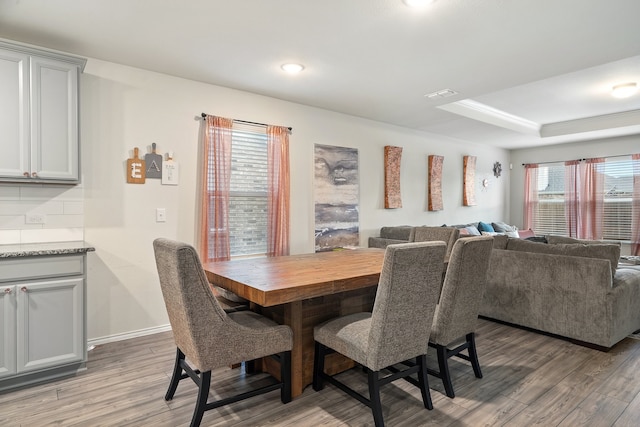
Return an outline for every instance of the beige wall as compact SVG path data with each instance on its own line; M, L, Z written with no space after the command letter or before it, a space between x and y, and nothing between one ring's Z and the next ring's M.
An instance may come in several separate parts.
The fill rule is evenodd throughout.
M366 247L368 237L376 235L381 225L428 224L436 225L476 221L508 220L508 167L499 180L494 179L491 171L494 161L509 164L508 151L461 143L427 134L256 95L123 66L90 58L82 78L81 98L82 173L84 192L85 240L97 249L89 255L88 305L88 337L94 343L149 332L166 326L167 319L157 279L151 244L154 238L162 236L193 243L195 230L196 182L200 112L241 119L294 127L290 142L291 176L291 253L313 252L314 248L313 171L313 148L315 143L358 148L360 164L360 243ZM180 182L178 186L163 186L156 180L149 180L143 185L126 184L124 165L136 145L144 153L154 141L160 153L174 151L174 159L180 164ZM403 146L402 183L403 209L383 210L383 149L385 145ZM426 212L426 167L428 154L444 155L444 212ZM477 207L462 207L462 155L477 155ZM155 209L166 208L167 222L155 223ZM479 182L483 177L491 180L489 189L481 192Z

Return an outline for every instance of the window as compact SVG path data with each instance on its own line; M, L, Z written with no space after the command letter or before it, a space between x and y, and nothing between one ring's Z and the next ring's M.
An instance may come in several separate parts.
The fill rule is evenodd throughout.
M255 255L278 256L289 254L289 208L290 204L289 137L291 129L282 126L264 125L216 116L203 114L202 145L202 167L200 219L199 223L200 233L198 239L200 256L207 262L228 260L232 257Z
M233 128L232 133L231 177L229 199L229 242L231 256L264 255L267 251L267 199L268 195L267 140L266 134Z
M631 158L624 159L618 158L608 160L603 164L604 168L603 172L605 176L603 225L604 239L630 241L632 233L632 209L633 187L633 170Z
M631 241L632 235L633 170L631 156L625 157L606 158L604 163L597 164L598 173L604 174L603 217L603 239L610 240ZM542 235L547 234L568 235L565 212L565 167L563 163L551 163L538 166L537 180L538 204L534 224L535 233Z
M567 233L565 214L564 193L564 165L560 163L542 166L538 168L538 182L536 187L538 192L538 211L535 217L534 229L537 234L543 235L547 234L566 235Z

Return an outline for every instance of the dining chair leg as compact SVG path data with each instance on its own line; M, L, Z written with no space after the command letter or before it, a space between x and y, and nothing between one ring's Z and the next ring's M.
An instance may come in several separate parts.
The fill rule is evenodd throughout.
M291 402L292 398L291 377L291 351L286 351L280 354L281 373L280 373L282 385L281 392L281 399L282 403L287 403Z
M370 406L373 414L374 422L376 427L383 427L384 425L382 410L382 407L380 399L380 386L378 378L379 371L374 371L368 370L368 380L369 394Z
M466 335L466 339L468 346L469 359L473 367L474 373L477 378L481 378L483 377L480 366L477 353L475 341L475 333L471 333Z
M315 391L321 391L324 387L324 382L323 378L325 357L326 351L326 346L316 341L315 344L314 365L313 376L313 382L312 386Z
M211 371L207 371L200 374L198 384L199 388L196 406L194 412L190 426L191 427L198 427L200 424L204 413L206 409L210 387L211 375Z
M419 366L418 379L422 396L424 407L429 410L433 410L433 406L429 388L427 371L426 360L426 355L421 355L416 358L416 361Z
M182 370L181 363L185 358L185 356L179 348L177 348L176 355L173 372L169 387L165 395L165 400L167 401L172 400L173 397L177 388L178 384L182 377Z
M446 395L451 398L455 397L454 391L449 370L448 361L448 351L446 347L441 345L436 345L437 355L439 367L439 374L444 386Z

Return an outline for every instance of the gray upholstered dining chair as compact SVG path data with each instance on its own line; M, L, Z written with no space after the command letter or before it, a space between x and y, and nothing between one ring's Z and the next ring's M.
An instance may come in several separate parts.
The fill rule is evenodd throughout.
M177 350L172 378L164 400L172 399L181 379L191 378L198 385L198 397L190 426L199 426L205 411L242 400L260 394L280 389L282 403L291 402L291 365L292 331L287 325L280 325L252 311L225 312L214 297L195 249L187 244L160 238L153 242L158 275ZM233 396L213 401L208 401L211 379L211 373L213 369L256 359L267 356L274 356L281 362L280 381Z
M371 408L376 426L384 426L380 394L380 386L395 380L417 373L425 408L433 409L429 390L426 367L426 347L438 297L446 247L443 242L421 242L391 245L387 247L372 312L355 313L330 320L314 328L315 347L313 387L316 391L322 390L324 379ZM325 356L335 350L362 365L368 373L369 399L349 387L324 371ZM392 374L380 376L383 369L415 357L415 365L403 370L394 369Z
M471 362L476 378L482 378L475 342L475 330L479 311L486 284L486 278L493 245L493 237L489 236L480 237L471 237L457 240L451 254L438 306L437 305L429 342L429 346L436 349L439 371L429 369L429 373L441 379L447 395L451 398L455 397L449 369L448 359L455 356ZM468 350L468 355L461 353L464 349Z
M452 249L460 234L460 229L453 227L419 226L414 228L414 241L418 242L423 241L444 241L447 246L445 257L445 259L449 259Z

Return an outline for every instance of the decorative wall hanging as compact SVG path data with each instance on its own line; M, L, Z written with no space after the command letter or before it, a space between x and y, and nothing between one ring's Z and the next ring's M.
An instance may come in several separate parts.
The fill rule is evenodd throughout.
M384 166L385 178L384 182L385 186L384 193L384 205L385 209L400 208L402 207L400 183L400 171L401 165L402 147L390 146L384 146Z
M179 179L179 167L178 163L173 160L173 153L169 152L167 155L167 160L162 162L162 179L161 183L164 185L178 185Z
M139 152L137 147L135 147L134 150L133 158L127 160L126 175L127 183L138 184L145 184L145 176L146 169L145 164L145 160L138 158Z
M476 156L464 156L463 161L463 206L472 206L476 204L475 199L475 174Z
M485 178L481 180L481 187L482 185L481 191L487 191L490 184L490 182L488 178Z
M353 148L329 146L316 144L314 148L314 163L315 167L314 178L315 230L315 248L316 252L332 250L338 248L359 246L359 191L358 150Z
M161 179L162 175L162 156L156 153L156 143L152 143L152 152L145 154L145 162L146 166L145 169L146 173L146 178Z
M442 172L444 156L430 155L428 157L428 211L437 211L443 209L442 188Z
M493 173L496 178L497 178L501 176L502 168L501 164L499 162L495 162L493 166Z

